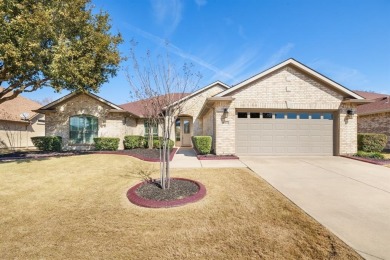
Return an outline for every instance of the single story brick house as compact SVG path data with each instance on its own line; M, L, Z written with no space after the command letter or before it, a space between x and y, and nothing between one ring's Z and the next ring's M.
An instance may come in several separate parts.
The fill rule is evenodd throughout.
M45 135L45 115L34 112L32 111L42 106L34 101L21 96L18 96L13 99L0 104L0 149L6 149L33 148L34 146L31 141L31 137Z
M218 81L184 97L177 97L188 99L182 112L177 119L173 138L176 142L176 146L191 146L191 135L208 135L213 137L213 149L216 154L261 155L328 155L351 154L357 152L357 115L355 114L357 106L366 102L364 98L326 77L293 59L289 59L232 87ZM144 135L148 127L142 114L141 101L120 105L116 105L98 96L88 93L72 93L36 111L46 115L46 135L58 135L63 137L64 147L68 149L90 149L93 137L97 136L118 137L122 139L126 135Z
M358 117L358 133L379 133L384 134L388 136L388 142L385 149L390 149L390 95L382 94L372 92L358 91L354 92L365 98L374 102L365 104L358 107L357 111Z

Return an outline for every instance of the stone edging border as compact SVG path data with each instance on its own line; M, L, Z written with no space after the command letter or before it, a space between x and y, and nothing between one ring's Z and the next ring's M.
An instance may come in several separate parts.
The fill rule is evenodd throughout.
M346 158L350 159L364 162L373 164L377 165L381 165L382 166L387 164L379 162L378 162L371 160L363 158L361 158L353 156L340 155L340 157Z
M132 187L128 190L126 195L130 202L138 206L149 208L167 208L181 206L189 203L193 203L198 201L205 197L206 193L206 189L204 185L194 180L183 178L172 178L170 179L183 180L190 181L194 183L199 186L199 191L195 194L191 196L181 199L169 201L158 201L146 199L141 197L136 194L136 190L146 182L142 182Z
M200 160L237 160L240 158L236 156L235 155L231 156L209 156L201 155L197 155L197 159Z

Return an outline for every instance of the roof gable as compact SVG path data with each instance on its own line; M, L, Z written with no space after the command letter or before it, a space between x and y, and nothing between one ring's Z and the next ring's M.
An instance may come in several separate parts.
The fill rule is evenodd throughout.
M319 80L325 83L332 88L338 91L351 98L356 99L364 99L364 98L343 86L326 77L310 68L297 61L293 59L289 59L256 75L220 93L215 96L220 97L227 96L232 93L246 86L251 83L269 75L274 72L284 67L288 66L292 66L298 69L306 74Z
M66 102L70 99L78 95L84 94L107 105L113 109L122 111L124 109L120 107L98 96L91 93L78 92L74 92L67 95L48 104L38 109L39 111L50 110L62 103Z
M225 90L229 89L229 86L224 83L220 81L216 81L212 83L190 94L182 98L171 104L171 106L173 106L180 102L184 100L187 100L211 88L219 85L220 86L224 88L225 88ZM224 92L223 90L221 93Z

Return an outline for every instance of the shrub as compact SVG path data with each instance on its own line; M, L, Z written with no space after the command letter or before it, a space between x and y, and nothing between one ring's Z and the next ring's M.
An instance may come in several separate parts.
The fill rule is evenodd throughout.
M145 138L143 136L133 135L129 135L124 137L124 148L127 149L131 149L143 147Z
M355 156L367 158L379 159L383 159L385 158L384 155L378 152L370 152L358 151L356 155L355 153Z
M387 141L387 136L383 134L367 133L359 133L358 136L358 150L364 151L367 152L380 152L385 148Z
M62 137L60 136L39 136L37 137L31 137L31 141L33 142L34 146L36 146L39 150L44 151L56 151L58 152L62 150Z
M118 150L118 149L120 138L104 137L97 137L99 138L94 138L95 148L95 150L100 150L113 151Z
M159 149L162 148L163 144L163 138L161 137L153 137L153 148ZM170 150L171 149L172 149L174 145L174 141L169 139L168 145ZM145 148L148 148L148 140L149 139L145 138L144 145Z
M195 147L201 155L202 154L210 154L211 150L212 142L212 137L210 136L193 136L193 142Z

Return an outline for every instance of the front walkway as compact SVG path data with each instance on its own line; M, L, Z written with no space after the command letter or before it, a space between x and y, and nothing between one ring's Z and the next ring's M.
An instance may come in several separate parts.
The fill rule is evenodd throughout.
M243 168L247 166L240 161L235 159L225 160L198 160L195 152L193 148L187 147L180 147L170 164L171 168L228 168Z

